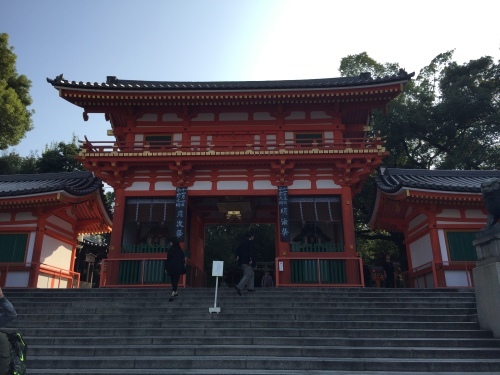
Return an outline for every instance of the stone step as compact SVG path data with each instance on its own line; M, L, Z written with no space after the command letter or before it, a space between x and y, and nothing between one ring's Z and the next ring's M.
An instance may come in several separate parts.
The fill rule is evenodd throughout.
M400 338L387 336L381 337L359 338L342 336L336 337L279 336L275 337L265 336L234 336L224 335L224 345L267 345L310 346L328 346L367 347L426 347L433 345L442 348L446 347L451 348L455 347L462 348L500 347L500 339L486 338L436 338L432 340L428 338L408 337ZM47 345L58 346L80 346L85 347L89 345L101 346L106 345L179 345L179 332L175 332L168 336L108 336L92 337L92 341L87 337L73 336L69 337L37 336L24 336L30 344L30 353L33 348ZM191 336L182 335L182 345L220 345L222 336L216 336L196 335L197 332L188 332Z
M282 318L295 320L299 317L305 320L341 320L347 317L355 317L372 316L380 320L388 320L383 316L396 320L410 318L416 316L447 316L476 315L476 308L444 308L440 307L432 308L392 308L389 315L387 309L367 308L314 308L315 315L310 317L311 307L271 308L264 308L245 306L228 306L218 305L223 311L224 319L231 319L250 316L254 319L271 319L277 316ZM130 318L135 316L148 319L166 314L172 314L184 319L190 319L209 314L208 306L204 307L189 307L185 305L180 306L171 304L166 307L153 308L149 309L136 307L114 309L110 306L103 308L96 307L78 308L58 308L54 307L42 309L27 308L23 309L16 309L19 315L22 315L31 320L50 317L49 320L66 320L72 316L76 316L82 320L92 320L98 315L106 319L117 316Z
M106 356L96 356L80 357L76 356L60 358L50 355L48 356L32 356L28 361L31 375L37 375L37 369L97 369L101 371L109 369L130 369L139 370L137 374L143 374L150 369L177 369L180 375L184 373L184 369L225 369L232 370L236 374L240 370L261 370L330 371L380 371L461 372L465 371L474 372L500 372L500 359L462 359L434 360L427 358L366 358L348 357L344 358L310 357L305 361L303 357L281 356L240 356L236 357L223 355L197 356L171 356L167 355L153 356L122 356L110 358Z
M284 307L298 309L310 309L311 303L314 303L316 309L324 309L330 311L332 308L337 309L356 309L360 310L369 309L409 309L454 308L475 309L476 305L474 301L468 302L460 302L438 301L432 303L426 302L406 302L402 301L384 302L357 302L353 301L345 302L326 302L310 301L286 302L273 301L273 305L265 307L265 311L273 311L278 310L282 311ZM134 306L121 300L115 301L112 306L109 301L104 301L87 300L79 302L36 302L37 308L41 311L56 311L65 312L73 309L77 309L81 312L94 312L98 310L99 312L116 311L125 312L129 311L134 312L147 310L157 312L173 306L166 301L161 302L151 299L151 301L143 303L140 307ZM177 299L175 304L176 308L193 308L193 302L196 302L195 306L213 306L213 299L201 300L202 299L193 300ZM33 300L23 302L15 301L17 311L29 312L33 311ZM232 301L218 300L217 305L222 306L226 309L231 308L235 305ZM249 307L255 309L263 309L259 307Z
M240 296L231 288L221 288L217 302L222 312L211 315L208 310L214 304L214 289L182 289L173 303L167 301L170 292L167 288L141 289L39 290L19 289L4 291L17 308L19 316L9 327L19 327L28 344L28 374L124 374L142 375L155 374L332 374L347 371L358 374L376 371L385 374L411 372L441 374L446 373L500 373L500 340L493 338L491 331L481 330L478 323L474 292L467 289L438 290L355 288L285 288L260 290Z
M373 328L371 324L364 327L350 328L340 324L338 328L329 329L325 328L321 329L305 328L298 329L294 327L290 328L275 327L270 324L271 327L265 328L253 327L245 332L245 337L311 337L320 339L325 337L338 338L362 338L375 339L379 338L386 339L396 338L409 339L441 339L445 338L454 339L489 339L493 337L491 331L481 330L476 326L469 329L429 329L398 329L393 327L392 329ZM96 328L92 327L80 328L26 328L21 331L25 337L82 338L95 338L104 337L127 336L132 340L136 337L147 335L152 339L167 335L173 335L180 338L186 335L199 335L205 337L216 337L221 338L230 337L240 332L240 328L204 327L195 328L189 325L185 327L176 327L164 328L160 327L146 328Z
M457 347L451 348L430 346L426 347L363 347L337 346L269 345L258 344L242 345L206 345L200 344L190 345L184 344L180 337L175 345L94 345L40 346L30 346L30 355L34 357L39 356L80 357L106 355L109 359L124 356L142 357L147 356L185 356L190 358L197 356L217 356L222 354L229 357L252 357L259 356L263 357L270 356L275 357L284 356L301 357L306 361L309 357L340 358L348 358L352 357L361 358L398 358L456 359L496 359L500 361L500 348L465 348Z

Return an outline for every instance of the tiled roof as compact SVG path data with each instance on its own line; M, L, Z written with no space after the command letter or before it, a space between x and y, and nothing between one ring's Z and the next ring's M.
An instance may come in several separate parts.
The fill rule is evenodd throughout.
M35 174L0 175L0 197L11 197L61 191L65 191L70 194L77 196L83 196L94 192L102 186L102 181L94 176L91 172L67 172L57 173Z
M395 193L403 189L418 189L449 192L481 193L481 182L489 178L500 178L500 170L427 170L411 169L381 168L381 172L376 178L376 183L379 189L387 193Z
M254 90L299 89L308 89L337 88L359 86L365 86L408 81L415 73L408 73L401 69L398 74L382 77L372 78L370 73L363 73L355 77L347 77L316 79L296 80L260 81L230 81L208 82L192 82L158 81L124 80L112 76L108 76L106 82L100 83L82 82L70 81L64 78L62 74L53 79L47 78L47 81L57 88L64 87L70 88L106 90L149 91L199 91Z

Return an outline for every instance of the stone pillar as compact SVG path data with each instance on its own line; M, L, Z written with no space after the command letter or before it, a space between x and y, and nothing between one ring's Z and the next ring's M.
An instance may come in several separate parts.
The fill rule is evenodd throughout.
M478 261L477 266L473 271L475 291L479 322L481 328L493 331L495 337L500 338L500 240L500 222L495 225L484 229L476 233L476 239L472 242L476 249Z

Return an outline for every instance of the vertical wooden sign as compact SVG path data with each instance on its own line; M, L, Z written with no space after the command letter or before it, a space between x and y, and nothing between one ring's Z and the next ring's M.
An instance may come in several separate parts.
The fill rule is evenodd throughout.
M175 232L180 242L184 242L185 235L186 219L186 213L187 187L177 187L176 190L176 203L175 216L176 214L175 221Z
M289 242L290 238L289 225L288 197L288 188L285 186L279 186L278 189L279 218L280 224L280 240L284 242Z

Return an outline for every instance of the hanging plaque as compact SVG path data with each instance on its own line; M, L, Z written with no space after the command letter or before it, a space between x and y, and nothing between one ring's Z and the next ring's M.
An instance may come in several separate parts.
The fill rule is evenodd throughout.
M176 200L175 207L176 205L175 214L175 230L176 236L180 242L184 242L185 233L186 213L187 188L183 187L178 187L176 190Z
M280 222L280 240L283 242L289 242L290 238L289 225L288 197L288 188L285 186L279 186L278 189L279 218Z

